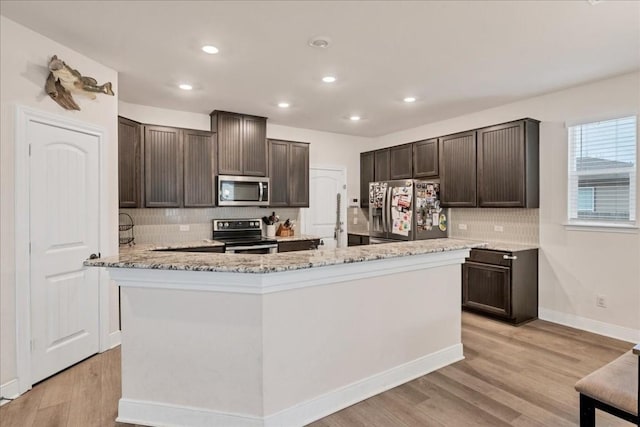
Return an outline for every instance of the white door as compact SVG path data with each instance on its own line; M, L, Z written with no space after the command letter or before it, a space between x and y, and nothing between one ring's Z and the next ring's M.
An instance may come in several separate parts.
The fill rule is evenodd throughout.
M346 239L344 231L344 224L346 213L346 182L345 173L343 169L321 168L311 167L310 172L310 190L309 208L305 209L303 221L306 234L319 236L324 244L319 249L328 249L345 246ZM340 195L340 205L338 208L338 195ZM337 222L341 223L336 231Z
M30 267L31 289L31 333L32 337L31 368L31 382L35 383L99 351L99 269L82 267L83 261L99 249L99 140L97 136L36 121L30 121L26 130L27 139L31 146L30 169L30 230L31 248Z

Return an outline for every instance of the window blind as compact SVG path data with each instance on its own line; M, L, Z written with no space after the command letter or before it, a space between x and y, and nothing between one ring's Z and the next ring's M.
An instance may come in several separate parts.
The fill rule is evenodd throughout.
M569 127L569 171L568 175L569 189L568 212L570 221L579 222L589 222L631 224L635 222L636 191L636 116L627 117L573 126Z

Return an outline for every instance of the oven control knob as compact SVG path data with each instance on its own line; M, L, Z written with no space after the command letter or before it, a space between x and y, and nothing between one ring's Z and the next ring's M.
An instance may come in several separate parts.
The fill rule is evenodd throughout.
M225 228L228 228L229 227L229 223L227 222L225 222L224 225Z

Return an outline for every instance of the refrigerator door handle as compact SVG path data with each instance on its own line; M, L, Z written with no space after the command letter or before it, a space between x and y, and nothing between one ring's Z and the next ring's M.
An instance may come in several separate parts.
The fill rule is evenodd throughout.
M386 188L383 193L382 204L382 232L386 233L387 231L386 227L387 215L386 193Z
M391 224L390 220L391 212L391 198L392 188L393 187L389 186L386 192L385 199L385 212L387 212L385 225L387 233L391 233Z

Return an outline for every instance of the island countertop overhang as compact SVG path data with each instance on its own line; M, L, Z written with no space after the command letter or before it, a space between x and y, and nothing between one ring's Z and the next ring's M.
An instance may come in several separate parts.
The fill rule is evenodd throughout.
M172 252L168 251L157 252L151 249L128 251L115 256L84 261L84 265L92 267L106 267L113 269L179 270L184 271L261 274L282 272L390 259L471 249L486 246L484 242L447 238L393 243L322 250L316 250L259 255Z

